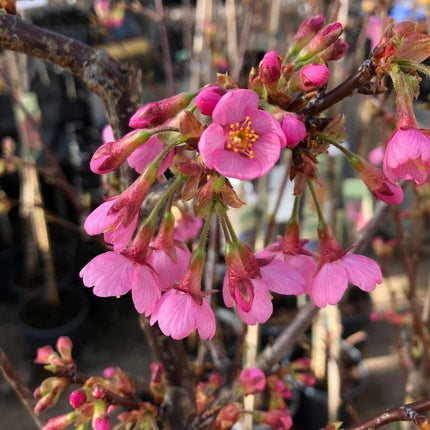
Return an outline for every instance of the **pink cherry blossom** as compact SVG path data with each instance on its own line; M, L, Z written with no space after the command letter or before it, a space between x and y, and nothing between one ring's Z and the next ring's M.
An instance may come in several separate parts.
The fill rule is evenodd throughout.
M279 157L281 149L286 146L286 139L278 121L269 113L258 109L259 97L254 91L242 89L230 91L220 99L213 112L213 122L203 133L199 142L199 150L203 161L209 169L213 169L226 176L244 180L254 179L268 173L275 164Z
M129 242L137 225L138 219L138 213L137 211L131 221L126 226L122 221L122 216L121 212L110 213L112 207L115 203L118 197L115 197L102 204L93 211L86 219L84 225L85 231L90 235L96 235L104 233L104 238L107 243L113 244L114 250L118 252L125 248Z
M306 135L306 130L305 126L302 121L292 114L287 113L283 116L281 124L282 129L285 134L287 142L287 147L294 148L302 140L303 140Z
M271 51L265 54L259 66L259 76L264 85L269 88L276 88L276 87L281 76L281 60L276 51Z
M305 280L299 272L285 262L278 259L262 258L254 257L249 248L245 247L239 257L236 251L230 252L226 249L227 272L224 278L222 293L225 305L230 308L236 303L238 314L245 323L252 325L265 322L272 314L273 308L270 291L280 294L294 295L303 294Z
M154 135L145 143L137 148L128 156L127 161L130 166L135 169L137 173L141 174L145 170L149 163L153 162L158 155L166 148L166 144L162 141L155 135ZM163 174L170 166L172 162L174 155L174 150L171 150L161 162L159 170L159 175Z
M263 391L266 385L266 377L263 371L258 368L246 368L241 371L239 378L239 382L244 391L244 395L254 394Z
M373 164L378 166L382 164L384 156L384 149L382 146L378 146L370 151L368 157L370 162Z
M388 180L394 183L399 179L412 180L417 184L421 184L426 181L430 170L430 137L421 130L413 128L398 128L392 135L387 145L383 162L383 169Z
M94 257L80 272L79 275L83 280L85 287L94 287L93 292L96 296L103 297L111 297L122 296L131 290L133 302L136 309L139 313L144 313L146 317L151 314L161 294L161 287L157 276L153 268L146 264L141 264L131 260L124 255L110 251Z
M195 100L196 105L203 115L212 115L214 109L221 98L225 95L226 91L218 86L216 85L210 85L210 86L203 88L196 97Z
M334 305L340 301L347 287L349 282L363 290L368 292L374 290L376 285L382 283L382 273L377 263L371 259L362 255L352 254L346 254L336 241L329 227L326 226L318 229L318 233L320 242L321 253L319 269L314 276L308 292L313 303L320 307L324 307L328 304Z
M196 328L201 339L210 339L214 336L216 328L215 317L213 312L206 298L200 297L202 303L198 303L190 294L174 289L170 289L159 299L154 310L151 315L150 324L153 325L157 322L162 332L166 335L178 340L188 337Z
M379 16L373 15L369 17L368 22L366 28L366 34L367 38L371 40L371 51L375 48L381 40L383 35L384 28L384 24L382 20Z

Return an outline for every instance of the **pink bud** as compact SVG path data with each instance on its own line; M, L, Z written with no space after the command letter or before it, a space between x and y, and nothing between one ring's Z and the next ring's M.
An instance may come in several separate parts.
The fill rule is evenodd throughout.
M78 388L80 389L75 390L70 394L69 398L69 402L73 408L77 409L78 408L84 404L87 400L87 395L84 389L82 388Z
M370 321L375 322L379 321L381 317L379 313L377 312L371 312L370 316L369 317Z
M44 425L43 430L62 430L64 429L71 424L76 420L76 414L73 410L73 412L63 415L52 418Z
M142 129L156 126L161 124L178 113L183 109L188 106L191 101L194 97L194 94L190 93L181 93L176 95L159 101L146 104L139 108L134 115L130 118L129 125L131 128L138 129Z
M150 138L152 134L145 130L134 130L126 135L121 139L117 141L105 143L99 147L93 155L90 164L90 169L97 174L104 174L119 168L132 153L136 149Z
M37 349L37 354L35 359L34 362L38 364L49 364L50 360L53 356L58 357L58 354L53 350L52 346L48 345L44 346Z
M216 388L218 388L222 386L222 378L220 373L216 372L214 373L212 373L209 378L209 383L213 384Z
M281 126L285 134L287 141L287 147L293 148L302 140L303 140L306 135L306 130L305 126L302 121L292 114L287 113L283 115Z
M339 60L344 56L347 51L349 47L348 43L339 39L337 39L334 43L311 59L311 62L324 61L326 62L331 61Z
M275 428L278 430L287 430L291 428L293 422L291 417L288 411L284 410L274 409L267 412L263 412L261 420L263 423L267 424L273 428Z
M276 51L272 51L265 54L260 64L259 69L259 75L261 80L266 87L272 89L276 89L279 80L281 75L281 60Z
M73 346L72 342L70 338L66 336L61 336L63 337L58 338L57 342L56 347L62 358L68 361L72 360L71 352Z
M100 384L96 383L91 387L91 392L95 399L100 399L104 397L106 392L104 387Z
M217 429L227 430L232 428L235 423L239 420L240 414L239 408L236 404L230 403L232 404L228 404L221 409L215 421L215 425Z
M288 52L288 57L295 55L301 48L307 44L324 25L324 18L321 14L313 17L308 18L301 24L294 37L290 48Z
M339 38L343 31L342 25L337 22L335 23L329 24L320 30L304 48L302 48L298 55L297 60L299 62L308 60L315 55L327 48Z
M377 165L381 165L383 161L384 155L384 149L382 146L378 146L370 151L369 154L369 160L372 164Z
M321 64L310 64L301 68L298 72L294 74L290 82L290 89L295 92L304 91L304 92L316 90L323 85L328 81L330 75L330 71L325 65Z
M214 109L218 102L227 91L221 88L216 85L212 85L202 89L196 97L195 102L198 108L202 114L207 115L212 115Z
M117 371L118 370L114 367L109 367L105 369L104 369L103 373L103 377L107 379L112 379L115 375Z
M266 378L264 372L257 368L246 368L241 371L239 378L239 382L242 387L244 391L244 395L252 394L263 391L265 387L266 383Z
M102 415L104 416L97 417L94 421L93 426L94 430L109 430L110 428L110 419L109 415Z

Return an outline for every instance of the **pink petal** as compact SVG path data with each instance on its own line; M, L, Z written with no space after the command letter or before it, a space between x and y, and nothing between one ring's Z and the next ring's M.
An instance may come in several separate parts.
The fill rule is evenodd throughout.
M305 279L297 270L284 261L278 259L274 259L268 264L260 268L262 279L270 290L279 294L292 295L298 295L304 292Z
M340 301L347 287L348 281L346 272L343 266L337 262L324 264L317 274L313 277L313 281L309 292L312 302L319 307L324 307L328 304L334 305Z
M86 219L84 225L85 231L90 235L96 235L101 233L105 231L112 223L117 217L108 216L107 213L116 201L116 198L113 198L103 203L90 213Z
M371 259L362 255L352 254L346 254L342 259L342 265L346 272L349 282L354 285L365 291L371 291L375 289L376 285L382 283L383 280L381 271L377 263Z
M195 304L198 308L195 315L196 319L196 325L198 330L199 336L203 339L210 339L214 336L216 329L216 323L214 314L207 300L203 299L202 305Z
M200 138L198 145L199 151L203 161L206 166L210 169L214 169L213 152L219 149L224 151L225 139L226 139L225 135L224 130L219 124L213 123L203 132Z
M242 122L245 118L247 109L257 109L259 99L257 94L251 90L241 89L239 90L233 90L224 95L217 104L213 112L213 121L224 126L238 122Z
M245 180L253 179L263 175L262 170L263 167L261 163L257 158L251 159L245 156L224 149L220 149L213 152L212 155L213 168L218 172L225 176ZM265 167L267 171L267 165Z
M80 271L79 276L83 278L83 282L86 287L94 286L93 293L97 296L102 297L119 296L123 295L129 291L131 287L134 267L131 261L122 255L110 251L99 255L93 259Z
M151 314L157 301L161 295L161 287L154 271L146 265L136 265L134 270L132 282L132 297L135 308L140 313L144 313L146 317Z
M228 307L233 307L235 303L231 295L229 287L229 280L228 275L225 275L223 282L222 292L224 304Z
M263 281L254 279L253 281L254 289L254 298L252 307L249 312L243 312L239 307L237 310L240 317L246 324L253 325L257 323L264 323L269 319L273 312L273 306L270 293L266 285Z
M257 140L253 146L254 154L254 159L248 161L257 163L262 166L259 177L267 173L271 170L278 160L280 155L281 147L280 141L275 133L270 133L262 136Z
M173 286L181 280L188 266L191 254L189 250L184 246L175 246L177 259L175 264L164 250L153 250L149 258L149 262L156 272L162 289L165 290Z
M128 244L132 237L136 227L139 216L138 212L133 219L126 228L121 222L115 228L109 229L104 233L104 240L108 243L113 244L115 252L119 252L123 250Z

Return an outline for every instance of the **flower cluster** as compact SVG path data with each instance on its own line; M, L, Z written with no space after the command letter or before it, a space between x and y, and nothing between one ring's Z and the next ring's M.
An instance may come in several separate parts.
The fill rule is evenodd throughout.
M85 229L89 235L102 234L112 249L94 258L80 272L84 284L100 297L123 295L130 291L137 311L150 318L150 325L157 323L165 335L181 340L197 330L202 339L211 339L217 326L210 298L217 290L207 291L201 283L206 257L206 242L212 217L218 219L224 236L226 271L221 294L227 307L235 306L240 317L246 324L264 323L272 314L272 293L288 295L308 294L313 302L320 307L338 303L350 282L367 292L383 281L379 266L368 257L353 254L342 249L324 219L313 185L318 179L318 160L332 144L341 150L375 197L389 204L399 204L404 197L398 179L412 180L419 185L426 180L430 169L430 132L419 128L412 110L412 101L417 92L418 78L416 70L425 70L421 63L430 53L429 37L407 23L390 25L374 50L368 78L390 76L397 94L397 127L387 145L381 170L345 148L342 143L346 136L343 116L329 118L318 105L324 97L330 73L327 63L341 59L349 46L340 38L343 30L340 23L325 23L321 15L304 20L284 55L272 51L265 54L257 69L250 70L247 88L243 88L227 74L218 76L217 81L194 93L183 93L142 106L130 119L131 132L117 141L107 141L97 150L91 161L91 168L95 173L104 174L119 168L126 161L140 175L126 190L102 203L86 218ZM269 173L286 152L291 157L290 178L294 181L295 207L284 236L256 253L237 237L228 210L243 205L228 179L253 180ZM306 241L300 238L297 207L306 186L310 189L319 217L318 234L321 252L312 254L306 249ZM156 181L163 183L164 191L142 220L142 206ZM201 233L193 248L186 242Z

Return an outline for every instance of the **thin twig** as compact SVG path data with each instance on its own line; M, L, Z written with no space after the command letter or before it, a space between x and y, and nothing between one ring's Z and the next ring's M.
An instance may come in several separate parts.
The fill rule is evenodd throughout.
M30 416L38 428L41 429L43 425L39 418L35 414L33 411L36 401L35 403L34 397L32 392L26 385L14 367L9 360L4 350L0 346L0 370L3 375L5 379L11 387L15 392L19 399L30 415Z

